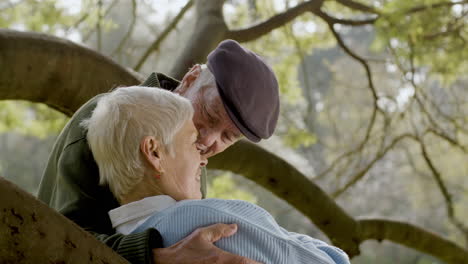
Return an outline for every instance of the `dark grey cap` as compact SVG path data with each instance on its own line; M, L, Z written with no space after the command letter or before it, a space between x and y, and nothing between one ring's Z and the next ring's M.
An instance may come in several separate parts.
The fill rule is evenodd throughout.
M220 43L217 48L208 55L208 67L214 76L216 80L218 90L226 110L232 121L247 138L254 142L258 142L262 139L269 138L274 132L277 122L279 114L279 97L278 82L272 69L264 62L262 58L253 52L240 46L240 44L233 40L225 40Z

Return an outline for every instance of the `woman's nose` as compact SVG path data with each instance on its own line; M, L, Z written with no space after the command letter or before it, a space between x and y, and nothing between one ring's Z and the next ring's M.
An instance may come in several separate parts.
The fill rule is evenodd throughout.
M201 167L203 167L207 166L208 162L209 161L205 158L202 158L200 164Z

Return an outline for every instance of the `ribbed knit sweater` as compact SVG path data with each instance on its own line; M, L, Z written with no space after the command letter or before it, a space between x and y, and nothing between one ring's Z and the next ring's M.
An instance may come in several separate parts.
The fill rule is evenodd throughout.
M174 205L154 214L132 232L137 233L150 228L155 228L159 231L163 238L164 247L171 246L187 236L197 228L219 223L235 223L239 226L237 233L230 237L219 240L215 245L224 250L267 264L298 264L302 263L313 264L327 264L331 263L342 264L350 263L345 252L324 242L306 235L290 232L279 226L272 216L262 208L248 202L237 200L207 199L203 200L189 200L178 202Z

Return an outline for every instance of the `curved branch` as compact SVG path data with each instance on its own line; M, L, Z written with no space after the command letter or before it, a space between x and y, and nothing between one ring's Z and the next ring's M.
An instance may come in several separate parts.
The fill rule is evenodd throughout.
M129 263L102 243L97 240L90 234L65 217L8 181L0 176L0 192L3 196L0 200L0 209L2 213L0 219L0 263L97 263Z
M365 12L370 13L376 14L380 14L380 12L376 9L374 7L370 6L357 2L350 0L334 0L337 2L351 9Z
M422 139L418 142L420 143L421 151L423 158L430 170L436 183L444 198L447 214L448 217L454 226L461 232L462 232L465 238L468 239L468 227L456 218L455 214L455 210L453 206L453 202L452 197L447 188L445 183L442 178L441 174L429 156L426 147Z
M326 20L331 23L334 24L338 24L352 26L362 26L366 25L373 24L377 21L378 17L367 19L360 20L348 19L341 19L333 17L327 14L326 16Z
M110 59L92 50L69 41L43 34L36 33L22 32L0 29L0 88L0 99L26 100L44 103L68 115L72 114L84 103L96 94L108 91L112 88L119 85L134 85L140 82L136 76Z
M407 14L411 14L427 10L428 9L432 9L444 7L451 7L456 5L460 5L467 4L468 2L468 0L465 0L461 1L453 1L437 3L426 5L422 5L414 7L402 12L402 13Z
M448 263L466 263L468 256L468 251L449 240L445 239L438 235L421 228L408 223L382 219L363 219L358 221L360 228L360 237L362 241L370 239L375 239L379 241L384 240L392 241L431 255L436 257Z
M187 11L191 8L193 4L193 0L189 0L186 4L174 18L171 22L165 29L158 37L149 47L138 61L134 68L137 71L139 71L151 53L159 49L160 44L161 44L169 34L175 28L178 23L182 18Z
M256 25L254 25L248 28L235 30L229 30L227 33L226 38L234 39L239 42L246 42L254 40L270 32L275 29L280 27L291 21L297 17L309 11L314 10L318 10L323 4L324 0L312 0L301 3L296 6L289 9L272 17L267 20Z
M374 104L376 104L378 98L376 90L373 81L372 77L372 73L368 64L366 60L361 57L354 52L346 45L341 37L338 33L334 28L334 24L330 19L329 21L330 16L324 12L320 10L317 11L313 13L320 17L326 22L330 29L338 44L344 51L346 53L351 57L357 61L364 67L367 77L368 81L368 85L371 91L374 100Z

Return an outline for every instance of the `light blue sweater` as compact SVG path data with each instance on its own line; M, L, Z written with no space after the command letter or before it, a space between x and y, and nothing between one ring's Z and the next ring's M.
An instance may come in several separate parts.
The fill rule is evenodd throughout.
M155 214L133 231L133 233L142 231L152 227L156 228L163 237L164 247L171 246L187 236L197 228L219 223L235 223L239 226L237 233L230 237L219 240L214 244L223 250L267 264L293 264L297 263L312 264L327 264L331 263L342 264L350 263L346 253L338 248L329 245L324 242L305 235L290 232L279 226L271 215L263 209L253 204L238 200L205 199L203 200L189 200L179 202L175 205Z

